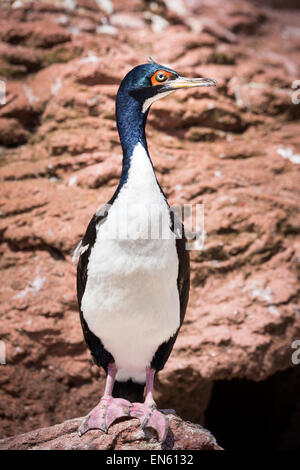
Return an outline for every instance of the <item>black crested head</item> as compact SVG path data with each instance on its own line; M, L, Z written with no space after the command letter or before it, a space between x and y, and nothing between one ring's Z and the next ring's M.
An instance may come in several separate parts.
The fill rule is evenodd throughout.
M178 89L195 87L210 86L216 86L216 81L208 78L186 78L179 75L176 71L155 62L151 59L150 63L140 65L135 67L125 76L120 85L117 96L116 105L116 112L117 124L124 155L131 155L137 142L141 142L143 146L147 149L145 133L145 125L149 109L152 103L161 98Z
M179 77L179 74L175 71L162 65L158 64L151 60L151 62L134 67L124 78L121 83L119 90L120 93L127 93L142 103L147 99L161 92L167 80L173 80Z
M146 111L153 101L162 97L169 93L178 89L187 88L209 86L216 86L216 81L208 78L188 78L180 76L176 71L155 62L150 57L150 63L137 66L132 69L124 78L121 83L118 94L126 94L132 96L139 102L143 104L147 100L149 101L148 106L144 106L143 111ZM153 100L148 100L153 97L157 97Z

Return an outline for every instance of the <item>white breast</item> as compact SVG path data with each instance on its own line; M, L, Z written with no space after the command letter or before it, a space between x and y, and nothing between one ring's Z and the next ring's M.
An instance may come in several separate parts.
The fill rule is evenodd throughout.
M96 241L91 251L88 269L88 278L84 295L82 299L82 309L84 317L91 331L100 338L104 346L113 356L118 367L117 380L125 380L131 378L138 382L145 382L145 367L149 365L159 345L170 338L178 330L180 316L179 297L177 288L178 262L174 236L170 228L170 220L169 209L157 183L151 163L143 146L139 143L133 152L128 179L109 211L107 219L104 224L98 227ZM127 210L128 217L123 217L121 228L127 220L127 239L116 238L118 223ZM158 224L165 238L149 239L149 232L157 233ZM153 222L153 211L156 216Z

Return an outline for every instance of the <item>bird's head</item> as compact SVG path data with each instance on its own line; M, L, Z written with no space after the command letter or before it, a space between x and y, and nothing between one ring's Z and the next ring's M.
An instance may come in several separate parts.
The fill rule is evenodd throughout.
M208 78L188 78L180 76L176 71L162 65L155 63L151 58L149 63L137 66L128 73L123 80L120 87L120 92L126 92L142 104L142 111L145 112L149 109L150 105L155 101L178 89L200 87L211 86L215 86L218 84L215 80Z

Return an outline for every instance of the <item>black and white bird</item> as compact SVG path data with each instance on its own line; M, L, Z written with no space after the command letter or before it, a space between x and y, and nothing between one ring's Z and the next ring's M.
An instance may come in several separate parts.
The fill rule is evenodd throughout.
M117 419L125 416L139 418L143 428L150 427L156 429L160 442L165 439L168 427L165 416L158 411L153 396L153 383L155 374L163 368L171 352L179 330L183 322L188 301L190 280L189 255L186 249L184 231L180 222L181 236L176 236L174 216L156 177L148 150L145 133L146 118L152 103L178 89L217 85L214 80L206 78L184 78L175 71L152 61L150 63L137 66L126 75L119 88L116 101L116 120L123 152L122 172L119 184L109 203L94 214L81 241L76 247L74 257L79 257L77 273L77 292L81 323L85 339L95 363L106 371L107 376L104 394L99 403L84 420L79 429L80 435L91 429L99 428L106 432L111 424Z

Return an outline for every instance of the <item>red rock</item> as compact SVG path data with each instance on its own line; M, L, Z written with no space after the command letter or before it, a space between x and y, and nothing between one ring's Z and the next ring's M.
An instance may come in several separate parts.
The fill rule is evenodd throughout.
M159 102L153 110L149 120L153 125L159 129L174 129L186 128L194 125L205 126L226 131L239 131L246 127L235 107L230 102L226 103L220 103L212 100L206 99L197 100L190 98L187 103L177 103L171 100L163 102Z
M12 119L0 118L0 145L9 146L13 146L22 144L28 140L29 134L20 124L16 119Z
M70 40L70 34L61 27L52 23L46 22L34 22L32 23L28 22L15 25L8 23L1 25L1 31L0 36L3 41L14 44L22 44L35 47L48 48L60 43L62 43Z
M231 81L229 89L231 93L235 96L239 107L250 110L255 113L259 114L276 115L285 113L286 118L296 118L300 115L299 110L293 103L291 99L291 92L289 88L285 88L273 87L265 83L256 82L244 83L240 84L236 78L235 80Z
M83 64L78 71L77 76L77 81L81 84L91 86L99 84L102 85L108 85L115 84L119 83L118 77L111 73L107 73L107 69L101 64L99 57L90 55L86 58L81 59L81 64Z
M21 46L15 46L1 42L0 45L0 57L5 60L6 64L2 66L3 74L6 75L11 75L18 74L22 70L24 70L24 73L34 72L41 68L43 64L43 56L41 52L27 47ZM25 69L21 69L22 66Z
M121 158L117 158L115 162L110 160L100 164L88 166L88 167L73 174L69 181L69 185L75 184L82 187L93 188L97 188L108 183L113 184L117 182L120 177L121 173Z
M158 442L151 430L141 431L139 421L134 419L112 425L107 435L100 430L92 430L80 437L77 431L82 418L73 419L49 428L40 429L16 437L0 440L0 449L5 450L163 450L222 450L211 433L202 427L191 423L182 421L179 417L169 413L167 417L170 427L169 433L163 445Z
M193 31L198 32L204 32L210 34L215 37L226 42L233 43L237 42L236 35L223 26L218 22L211 18L201 16L201 19L192 18L189 23Z
M78 0L77 3L77 7L82 8L89 9L87 10L97 11L99 10L99 6L96 0Z
M51 150L51 154L55 156L60 155L67 152L69 154L73 155L82 154L83 152L87 152L92 151L97 149L97 141L84 135L80 136L76 135L68 135L65 140L62 140L60 135L52 137L50 146Z
M110 21L112 25L120 28L128 28L136 30L145 28L146 24L139 14L135 13L129 13L123 12L125 13L117 13L113 14L110 18Z

